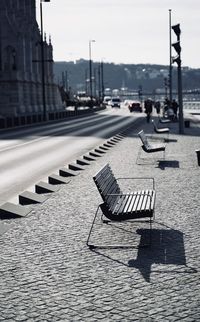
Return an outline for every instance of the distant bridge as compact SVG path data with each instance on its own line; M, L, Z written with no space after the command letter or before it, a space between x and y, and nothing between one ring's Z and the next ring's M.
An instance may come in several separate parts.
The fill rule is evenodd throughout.
M157 98L162 99L164 100L168 95L169 94L165 91L161 92L162 91L156 92L158 91L148 92L142 92L140 95L138 91L119 91L118 95L122 98L128 98L132 99L133 98L141 100L147 99L145 98L149 97L154 99L155 100ZM200 101L200 90L184 90L183 93L183 100L188 101ZM176 99L178 98L178 92L176 91L175 93L173 90L172 97Z

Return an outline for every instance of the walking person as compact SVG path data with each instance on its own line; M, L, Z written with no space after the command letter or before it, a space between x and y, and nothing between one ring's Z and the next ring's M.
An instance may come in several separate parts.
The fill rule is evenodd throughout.
M156 111L158 115L160 114L160 110L161 106L160 101L156 101L154 106L155 106Z
M172 107L174 115L174 119L177 120L178 103L177 102L174 98L172 102Z
M152 106L153 104L151 99L147 99L147 101L146 99L144 104L145 110L145 112L147 116L146 119L148 124L150 122L150 118L152 111Z

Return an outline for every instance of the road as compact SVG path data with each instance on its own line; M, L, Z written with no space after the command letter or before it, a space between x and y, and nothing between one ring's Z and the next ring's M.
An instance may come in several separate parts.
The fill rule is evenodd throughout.
M16 129L16 130L8 132L4 132L0 134L0 174L1 178L0 185L0 205L8 201L12 201L17 202L19 193L27 190L31 190L34 184L42 180L47 182L47 176L53 173L58 173L58 168L70 163L100 144L108 138L119 132L122 128L130 125L137 117L142 115L139 113L134 115L129 113L124 107L120 109L108 109L93 115L65 120L58 123L50 123L34 127Z

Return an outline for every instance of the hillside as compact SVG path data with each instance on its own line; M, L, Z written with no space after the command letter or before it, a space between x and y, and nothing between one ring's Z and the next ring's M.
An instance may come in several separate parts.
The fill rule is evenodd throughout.
M137 90L141 85L144 91L153 91L156 89L164 89L168 77L169 67L164 65L136 64L122 64L118 65L113 63L103 63L104 87L113 89L125 87L129 89ZM68 87L71 87L74 91L86 89L86 81L89 77L89 61L81 59L75 62L55 62L54 67L55 81L60 84L62 84L63 75L65 80L67 79ZM200 69L192 69L188 67L182 67L182 77L183 89L186 90L200 88ZM177 70L174 63L172 74L172 81L173 89L177 89ZM97 89L99 76L98 75L99 63L93 61L93 75L95 75L96 83Z

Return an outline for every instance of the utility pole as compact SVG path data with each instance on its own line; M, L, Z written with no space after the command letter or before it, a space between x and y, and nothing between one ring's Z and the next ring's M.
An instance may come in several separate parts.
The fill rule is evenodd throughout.
M41 78L42 84L42 91L43 109L43 121L46 121L46 100L45 83L45 64L44 49L44 45L43 28L43 20L42 3L43 1L46 2L50 2L50 0L44 0L40 0L40 15L41 33L41 41L40 39L41 45L41 66L42 80Z
M91 49L91 43L96 41L94 40L89 40L89 70L90 86L90 97L92 101L93 95L92 80L92 64Z
M103 61L101 63L101 88L102 100L103 102L104 96L104 74Z
M98 67L98 95L99 97L98 98L100 102L102 96L101 91L101 64L99 64Z
M42 91L43 109L43 121L46 121L46 101L45 84L45 73L44 56L44 47L43 30L43 21L42 4L42 0L40 0L40 13L41 31L41 64L42 82Z
M68 92L69 84L68 85L69 82L68 77L68 73L69 72L65 71L65 82L66 88L66 92Z

